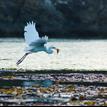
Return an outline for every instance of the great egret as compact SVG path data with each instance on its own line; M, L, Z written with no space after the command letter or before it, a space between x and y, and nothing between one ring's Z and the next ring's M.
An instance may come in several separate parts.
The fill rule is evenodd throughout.
M35 27L36 23L32 22L31 23L27 23L27 27L26 25L24 29L25 34L24 32L25 41L27 45L27 47L26 47L24 56L19 60L18 61L16 64L19 65L26 57L28 55L32 53L43 51L49 54L52 54L53 53L53 49L55 49L57 51L57 55L59 53L59 49L55 47L52 46L48 47L44 44L47 44L48 40L48 38L49 37L45 36L41 38L40 38L38 33Z

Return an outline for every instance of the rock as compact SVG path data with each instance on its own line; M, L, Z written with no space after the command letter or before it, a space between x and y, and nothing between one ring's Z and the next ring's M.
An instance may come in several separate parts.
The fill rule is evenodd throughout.
M45 34L49 36L50 37L62 37L81 38L106 38L107 30L107 13L106 15L107 8L107 1L105 0L10 0L6 1L2 0L0 2L0 35L3 36L18 36L23 37L24 32L23 30L26 23L26 22L30 21L34 20L33 21L37 22L37 29L41 36Z
M94 101L87 101L83 103L85 104L83 105L90 106L95 106L96 102Z

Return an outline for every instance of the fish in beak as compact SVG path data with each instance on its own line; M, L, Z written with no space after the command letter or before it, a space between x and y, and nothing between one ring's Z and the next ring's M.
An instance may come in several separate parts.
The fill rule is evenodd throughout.
M60 51L60 49L56 49L57 53L58 55Z
M60 51L61 50L55 47L52 48L55 49L57 53L57 55Z

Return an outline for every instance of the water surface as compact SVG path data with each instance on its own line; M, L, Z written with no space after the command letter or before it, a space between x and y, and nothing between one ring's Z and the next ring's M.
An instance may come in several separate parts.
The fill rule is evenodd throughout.
M30 55L21 63L19 67L16 66L16 64L17 60L21 58L24 54L24 52L25 44L24 39L14 38L0 38L0 68L14 68L33 69L39 70L48 69L75 69L80 70L84 69L89 70L107 70L107 40L84 40L60 39L50 39L49 44L58 47L60 50L60 52L58 56L55 51L55 54L49 55L44 52L34 53Z

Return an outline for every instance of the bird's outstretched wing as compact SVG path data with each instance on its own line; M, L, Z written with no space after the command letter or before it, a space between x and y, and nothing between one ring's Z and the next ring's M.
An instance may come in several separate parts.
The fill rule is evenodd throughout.
M45 37L40 38L34 42L31 43L30 46L36 46L41 47L39 46L44 46L44 43L45 45L48 41L48 37L47 36L43 36Z
M24 29L25 34L24 32L25 40L26 44L30 45L32 42L36 42L39 38L40 39L39 35L35 27L35 23L33 22L31 23L27 23L27 27L26 25Z
M28 44L30 46L42 46L48 42L48 38L49 37L45 36L41 38L40 38L38 33L35 27L35 23L33 22L31 23L27 23L27 26L25 26L24 31L25 31L24 36L25 36L25 40L26 44Z

